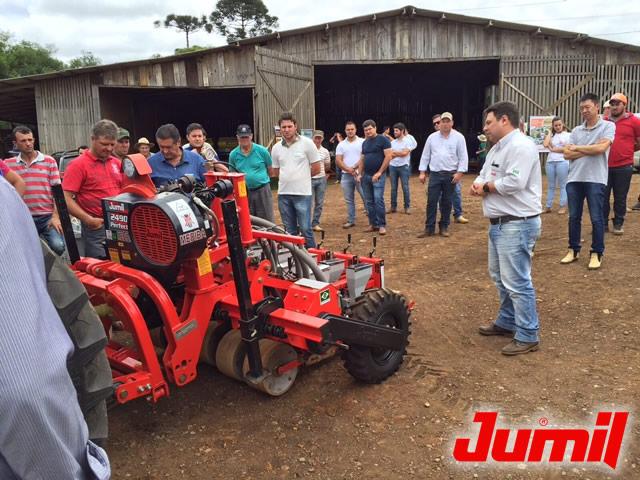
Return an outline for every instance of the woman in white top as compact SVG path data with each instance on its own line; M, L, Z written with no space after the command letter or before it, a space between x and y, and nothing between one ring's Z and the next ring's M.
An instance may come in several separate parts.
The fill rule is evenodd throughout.
M555 194L556 186L560 189L560 196L558 213L562 214L566 213L567 198L566 186L569 168L569 161L564 159L563 153L564 146L568 144L570 135L560 117L554 117L552 123L552 129L547 135L544 141L544 147L550 151L547 159L545 169L548 182L548 188L545 213L551 212Z

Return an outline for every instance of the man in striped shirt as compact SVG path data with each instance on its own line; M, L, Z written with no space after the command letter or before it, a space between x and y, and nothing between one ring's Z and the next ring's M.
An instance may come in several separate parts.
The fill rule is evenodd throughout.
M23 198L31 214L39 234L47 243L54 252L59 255L65 251L65 244L62 235L62 229L51 191L51 186L60 184L60 177L56 161L51 157L43 154L34 148L35 140L32 130L25 126L18 126L13 129L13 139L20 154L16 157L4 160L8 167L21 176L27 187Z

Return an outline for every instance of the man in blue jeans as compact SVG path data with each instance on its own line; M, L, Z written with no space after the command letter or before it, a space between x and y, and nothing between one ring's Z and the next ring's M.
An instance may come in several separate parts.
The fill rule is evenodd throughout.
M280 115L279 124L282 137L282 141L275 144L272 150L272 165L270 172L272 177L279 177L278 194L278 205L280 213L286 232L292 235L301 234L305 239L305 246L310 249L316 246L311 224L312 185L311 177L319 174L321 167L318 150L311 140L298 134L296 120L292 113L286 111Z
M614 138L616 127L614 123L602 119L599 114L599 99L595 94L587 93L580 98L580 111L585 123L574 128L570 135L569 144L565 147L564 158L570 161L569 172L566 189L568 198L569 216L569 250L560 264L569 264L578 260L581 247L581 224L584 200L587 200L592 226L592 242L588 269L593 270L600 268L604 251L604 236L605 222L603 209L608 178L608 151Z
M453 115L449 112L444 112L440 117L440 129L429 136L425 144L419 167L420 174L419 179L424 185L427 177L427 169L430 169L429 181L427 193L427 211L424 231L417 238L423 238L435 235L438 204L440 205L441 215L439 226L439 234L444 237L449 237L448 227L450 223L451 211L455 185L460 182L468 167L468 157L465 137L453 128Z
M406 126L402 123L396 123L393 128L394 139L391 143L392 151L392 158L389 168L389 173L391 188L391 206L387 213L395 213L397 209L398 181L399 179L402 187L404 203L404 214L410 214L410 199L409 180L411 173L411 153L417 146L415 139L411 136L406 135Z
M384 193L386 177L386 171L392 157L392 150L390 141L383 135L377 134L375 122L370 119L362 123L365 136L365 140L362 145L362 153L358 169L361 174L361 183L366 202L366 207L370 225L366 232L373 232L378 231L380 235L386 235L386 223L384 197Z
M489 273L497 288L500 299L500 308L494 324L479 327L479 334L487 336L495 335L513 337L512 341L500 350L502 354L512 356L536 351L539 347L539 320L536 308L536 296L532 281L531 270L534 246L541 233L542 189L541 167L536 146L518 129L519 113L517 106L510 102L499 102L490 106L485 112L484 133L494 145L479 175L475 180L469 193L482 197L483 213L490 220L488 257Z

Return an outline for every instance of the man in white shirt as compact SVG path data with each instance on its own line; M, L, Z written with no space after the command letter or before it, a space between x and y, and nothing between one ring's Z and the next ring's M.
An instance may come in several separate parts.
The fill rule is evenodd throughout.
M409 180L411 173L411 167L410 163L411 157L411 153L417 146L415 139L406 133L406 126L402 123L396 123L393 127L394 140L391 142L392 152L392 158L389 168L389 173L391 185L391 193L390 198L391 202L391 206L387 213L395 213L397 209L398 178L402 186L404 202L404 214L410 214L410 201Z
M484 215L490 219L488 260L490 276L496 285L500 299L500 308L494 324L479 327L479 333L486 336L501 335L514 338L500 351L505 355L517 355L539 350L539 321L536 309L536 296L531 277L531 266L534 246L541 233L542 189L541 168L537 148L525 135L518 130L519 114L517 106L510 102L499 102L490 106L485 112L484 132L493 146L478 177L474 181L469 193L482 197Z
M357 136L357 128L354 122L350 121L345 124L345 130L346 138L337 145L336 152L336 167L342 170L342 174L340 182L347 207L347 222L343 224L343 228L350 228L355 226L356 215L355 204L355 191L357 190L364 204L365 203L364 196L359 178L360 172L356 171L361 156L364 139Z
M302 235L305 239L305 246L310 249L316 246L311 225L312 186L311 177L319 174L321 170L321 164L318 150L311 140L298 134L297 129L297 123L292 113L286 111L280 115L279 124L282 140L274 145L271 153L272 157L272 166L270 170L271 177L279 177L278 194L278 205L281 217L287 232L292 235Z
M320 158L320 173L312 178L313 213L312 218L312 229L319 232L324 231L320 225L320 218L322 213L324 200L327 184L327 179L326 170L330 168L330 153L322 144L324 137L324 132L321 130L314 130L312 140L318 150Z
M424 184L427 178L427 168L430 172L427 196L427 211L424 231L417 238L423 238L435 235L438 202L440 204L441 216L439 224L439 234L444 237L449 237L448 229L450 222L451 211L455 185L460 182L468 167L468 157L465 138L462 134L453 129L453 115L449 112L443 112L440 117L440 129L429 136L425 144L419 167L420 175L420 181Z

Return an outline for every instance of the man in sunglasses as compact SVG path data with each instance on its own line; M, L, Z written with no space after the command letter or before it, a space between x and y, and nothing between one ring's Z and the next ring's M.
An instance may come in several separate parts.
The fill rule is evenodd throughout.
M633 162L634 152L640 149L640 119L627 111L628 98L621 93L615 93L608 102L610 106L610 115L603 118L616 124L615 136L608 156L608 178L603 209L605 224L605 231L608 231L611 192L613 192L614 202L613 207L614 213L612 234L617 235L622 235L624 231L623 226L626 210L627 197L633 172Z

